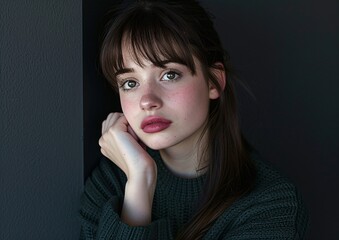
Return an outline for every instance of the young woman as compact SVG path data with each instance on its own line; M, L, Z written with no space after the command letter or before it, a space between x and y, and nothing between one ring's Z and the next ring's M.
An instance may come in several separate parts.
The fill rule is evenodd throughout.
M119 92L123 113L111 113L102 124L102 136L99 141L101 152L105 156L86 183L81 210L81 239L276 239L304 239L307 222L307 215L295 187L259 159L243 138L238 124L232 78L227 57L209 15L195 0L145 1L128 1L115 10L101 49L101 64L104 75Z

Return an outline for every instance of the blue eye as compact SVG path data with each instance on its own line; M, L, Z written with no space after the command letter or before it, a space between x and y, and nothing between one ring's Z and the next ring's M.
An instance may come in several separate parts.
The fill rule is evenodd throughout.
M128 80L124 82L123 82L120 87L121 88L125 91L131 90L132 89L136 87L138 83L136 81L132 80Z
M162 78L162 80L167 81L173 81L177 80L180 76L180 74L174 71L170 71L166 73L165 73Z

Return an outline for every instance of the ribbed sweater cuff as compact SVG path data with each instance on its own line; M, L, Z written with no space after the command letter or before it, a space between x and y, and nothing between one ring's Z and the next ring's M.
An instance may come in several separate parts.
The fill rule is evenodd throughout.
M103 208L98 229L97 234L97 239L115 239L119 240L132 239L148 239L171 239L170 225L167 219L160 219L151 223L150 225L144 226L132 227L126 224L121 221L120 214L121 204L118 198L114 197L107 202Z

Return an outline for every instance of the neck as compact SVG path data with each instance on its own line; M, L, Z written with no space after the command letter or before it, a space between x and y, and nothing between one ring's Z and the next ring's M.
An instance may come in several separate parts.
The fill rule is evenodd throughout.
M194 146L174 146L166 149L160 150L161 157L168 168L176 175L185 178L194 178L201 175L206 171L200 170L205 166L200 163L204 148L199 146L199 144L195 144Z

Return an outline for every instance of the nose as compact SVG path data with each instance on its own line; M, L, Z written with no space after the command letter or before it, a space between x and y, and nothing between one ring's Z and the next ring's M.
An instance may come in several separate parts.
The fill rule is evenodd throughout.
M140 108L143 110L149 111L150 110L154 110L158 109L162 107L162 102L161 98L156 95L153 93L147 93L143 95L140 100Z

